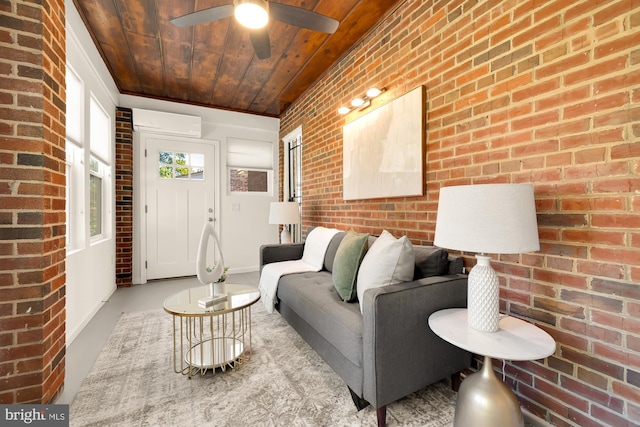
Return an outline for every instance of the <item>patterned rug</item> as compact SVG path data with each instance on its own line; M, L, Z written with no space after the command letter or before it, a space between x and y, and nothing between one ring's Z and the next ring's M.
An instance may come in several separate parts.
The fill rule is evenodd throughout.
M161 310L123 314L70 407L70 426L76 426L279 426L376 426L376 412L371 406L357 413L345 384L278 314L266 315L260 303L253 306L253 357L237 369L195 376L191 379L173 372L171 316ZM455 396L447 381L443 381L388 406L387 426L452 426Z

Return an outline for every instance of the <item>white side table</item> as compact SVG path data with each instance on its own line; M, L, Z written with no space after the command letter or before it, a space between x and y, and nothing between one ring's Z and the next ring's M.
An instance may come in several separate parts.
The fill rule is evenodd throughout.
M510 388L496 377L492 367L491 358L520 361L546 358L555 352L556 344L550 335L534 325L520 319L504 315L499 322L499 331L491 333L478 331L468 326L467 309L447 309L433 313L428 320L429 326L435 334L450 343L467 351L484 356L484 361L482 369L466 378L461 384L458 394L453 427L471 426L478 427L495 427L524 426L524 421L518 400Z

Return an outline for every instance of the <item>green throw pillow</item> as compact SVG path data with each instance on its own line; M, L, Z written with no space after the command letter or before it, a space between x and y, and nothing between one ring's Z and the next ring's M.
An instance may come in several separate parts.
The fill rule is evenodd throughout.
M338 293L343 300L349 302L355 301L357 294L356 280L360 264L367 251L369 234L367 233L356 233L351 230L346 235L341 242L336 252L332 274L333 283Z

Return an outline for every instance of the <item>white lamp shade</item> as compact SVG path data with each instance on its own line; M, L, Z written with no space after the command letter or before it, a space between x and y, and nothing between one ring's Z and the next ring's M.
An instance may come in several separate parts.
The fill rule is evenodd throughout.
M296 202L271 202L269 218L269 224L298 224L300 221L300 217L299 204Z
M456 250L480 253L511 254L524 253L540 250L533 187L529 184L481 184L447 187L443 187L440 192L434 242L436 246Z
M539 243L533 187L531 184L484 184L447 187L441 188L438 208L434 244L445 248L484 254L516 254L539 250ZM485 332L496 332L499 328L499 283L497 275L490 265L490 257L483 255L476 255L477 263L470 272L468 280L468 322L472 328Z

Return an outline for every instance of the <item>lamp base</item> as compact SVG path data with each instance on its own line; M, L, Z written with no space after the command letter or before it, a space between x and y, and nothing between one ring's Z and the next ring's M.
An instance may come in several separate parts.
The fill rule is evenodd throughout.
M283 229L281 233L281 243L290 243L292 242L291 238L291 234L289 230L285 227L284 226Z
M484 332L497 332L499 329L499 283L497 274L490 264L491 257L483 255L476 255L477 263L470 272L468 279L468 325L475 329Z
M465 427L469 426L480 427L493 427L497 426L508 427L524 427L524 419L517 398L508 386L497 378L493 369L490 357L485 356L483 366L480 371L470 375L462 381L459 390L456 405L454 423L454 427Z

